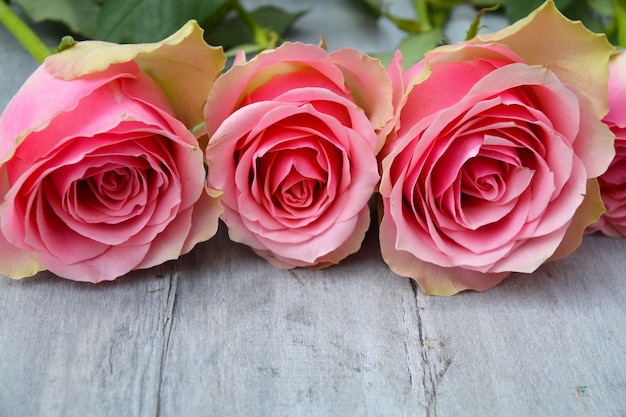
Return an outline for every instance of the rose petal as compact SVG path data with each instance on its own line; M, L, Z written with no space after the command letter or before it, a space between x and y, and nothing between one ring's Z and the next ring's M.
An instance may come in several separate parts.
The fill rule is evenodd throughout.
M424 294L445 296L452 295L464 290L471 289L477 291L484 291L497 285L510 273L506 272L486 274L458 267L452 268L446 268L422 261L410 253L396 248L393 243L397 234L396 224L385 214L380 225L380 239L381 251L383 258L392 271L399 275L409 277L416 280Z
M332 62L325 50L313 45L286 42L275 50L261 52L244 65L233 66L230 70L223 74L212 89L206 103L204 113L207 131L210 137L214 134L218 127L240 104L240 100L273 77L281 74L292 73L299 73L304 69L310 69L319 73L318 82L329 90L341 91L345 88L343 75L339 68ZM291 78L294 82L298 79L299 75ZM282 93L289 89L281 89ZM312 82L310 77L307 82Z
M3 253L0 257L0 271L5 275L15 279L19 279L34 275L38 272L47 269L32 253L18 248L6 240L3 233L0 233L0 253Z
M540 65L548 67L562 82L592 101L596 114L602 117L608 111L607 98L608 60L613 48L603 34L596 34L588 30L580 21L574 22L564 17L558 10L553 1L546 1L537 9L524 18L519 20L507 28L492 34L479 35L471 42L500 43L508 46L529 65Z
M30 132L41 130L49 124L51 120L59 114L73 109L81 99L116 79L137 76L137 67L133 62L120 65L115 65L100 73L98 77L88 77L75 81L72 88L72 94L67 94L67 82L53 77L41 66L32 74L0 115L0 125L4 128L0 129L0 163L6 162L12 155L16 148ZM86 118L81 121L86 124L91 118ZM39 148L45 149L44 145ZM43 84L46 88L42 89Z
M80 42L61 52L48 57L44 63L46 70L56 77L68 80L73 80L88 74L102 72L112 64L134 61L138 63L142 71L151 75L161 88L172 104L177 118L190 128L202 122L202 106L215 80L224 67L226 59L221 47L211 47L203 40L203 31L195 20L191 20L178 31L166 39L156 43L119 45L100 41L90 41ZM178 81L185 78L184 84Z
M330 58L341 70L357 104L365 111L375 131L380 132L392 118L394 111L392 103L392 88L391 81L380 61L363 54L353 49L344 48L330 53ZM385 137L384 132L379 137L375 152L378 153L384 144Z
M146 244L138 247L120 246L113 246L109 247L104 255L95 257L91 259L82 260L78 263L68 265L54 257L55 256L47 252L37 252L37 256L47 268L53 273L59 276L76 281L89 282L95 283L112 280L132 270L137 269L137 265L146 255L150 249L150 245Z

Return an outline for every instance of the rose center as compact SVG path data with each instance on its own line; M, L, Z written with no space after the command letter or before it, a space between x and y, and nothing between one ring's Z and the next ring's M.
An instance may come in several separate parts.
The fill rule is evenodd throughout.
M291 212L298 209L310 207L317 199L327 180L327 171L319 164L320 150L306 147L299 149L295 147L290 149L275 149L261 156L255 165L256 182L263 187L265 198L270 201L272 206Z
M98 194L105 194L113 198L119 199L121 197L123 198L128 195L128 188L133 182L128 180L132 175L127 167L120 167L115 169L103 172L84 180L89 184L89 188L95 191L97 190Z
M74 217L90 223L111 222L115 223L118 219L132 217L141 212L146 203L146 196L145 191L150 179L146 177L150 173L136 167L112 166L104 166L87 170L84 177L74 182L65 197L68 210Z
M309 207L322 186L321 181L319 180L304 177L294 166L289 174L281 184L278 191L274 197L275 202L282 205L287 205L291 207Z
M498 199L506 188L505 180L502 173L507 169L498 161L480 157L476 157L469 160L466 164L461 175L461 185L460 190L463 195L482 199L483 200L494 201Z

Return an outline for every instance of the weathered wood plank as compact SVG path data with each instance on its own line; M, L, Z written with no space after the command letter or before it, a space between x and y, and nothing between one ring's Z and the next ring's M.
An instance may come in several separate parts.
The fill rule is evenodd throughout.
M379 258L376 236L370 236L362 252L337 267L322 271L307 270L281 271L260 260L246 248L232 244L210 242L197 248L182 264L178 285L167 358L164 368L160 407L164 415L193 415L207 409L216 415L418 415L426 402L421 387L421 356L414 294L408 280L392 276Z
M425 341L429 347L425 361L433 371L426 384L434 416L474 415L479 416L513 415L518 416L626 416L626 261L626 240L587 235L581 248L571 257L545 265L534 274L513 276L498 287L485 293L464 293L451 298L417 296Z
M140 273L133 273L117 282L97 285L69 282L43 272L34 278L15 281L2 277L0 295L0 416L38 416L135 415L156 416L161 372L173 303L173 293L177 279L172 270L172 264Z
M369 236L362 251L336 267L322 271L298 270L291 272L274 269L246 248L229 242L223 229L215 239L200 245L183 259L97 286L61 280L46 273L17 282L0 276L0 416L37 416L331 415L458 416L626 416L626 317L625 260L626 240L588 237L575 256L545 266L533 275L511 277L500 286L485 293L465 293L451 298L423 297L409 281L391 274L381 260L374 234ZM0 27L0 109L36 66L4 29ZM330 28L329 15L344 19L341 33L326 35L338 48L349 42L348 32L361 43L352 45L364 51L376 50L377 45L357 29L345 29L345 14L328 13L329 1L323 14L316 12L304 20L304 41L321 27ZM301 0L288 5L299 10L320 2ZM358 15L351 24L372 25L372 20Z

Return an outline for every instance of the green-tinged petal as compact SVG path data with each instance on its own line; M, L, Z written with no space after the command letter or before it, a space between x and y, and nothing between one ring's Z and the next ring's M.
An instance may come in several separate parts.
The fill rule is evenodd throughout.
M224 67L226 59L221 47L211 47L203 40L203 31L196 21L192 20L171 36L162 41L154 43L122 45L99 41L90 41L80 42L65 50L49 57L45 61L46 68L53 76L69 80L104 70L111 64L127 62L133 60L137 62L141 69L158 82L172 104L177 117L190 128L203 122L202 111L203 104L215 80Z
M560 245L548 261L551 261L563 258L567 256L580 246L585 228L591 224L596 222L605 211L601 198L599 186L596 179L590 179L587 183L587 188L585 198L578 208L566 233Z
M607 96L608 66L609 56L614 49L603 34L596 34L586 29L582 23L569 20L560 13L553 2L549 0L525 18L502 30L491 34L477 36L471 42L499 42L508 46L516 53L522 57L527 64L548 66L566 84L576 89L592 101L596 112L601 118L608 110Z
M10 244L0 232L0 273L14 279L19 279L35 275L37 273L46 269L37 259L32 253L20 249Z

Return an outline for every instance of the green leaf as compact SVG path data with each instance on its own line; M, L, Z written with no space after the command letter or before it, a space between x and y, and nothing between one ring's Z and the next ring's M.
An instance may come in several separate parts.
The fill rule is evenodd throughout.
M463 4L470 4L473 6L478 8L489 7L502 3L502 0L428 0L428 4L434 7L445 8L451 8Z
M614 33L612 37L613 43L622 47L626 47L626 1L622 0L619 0L614 3L615 9L615 15L613 20L614 24Z
M525 17L544 3L546 0L528 0L524 1L516 0L503 0L502 3L505 8L507 18L512 23ZM555 4L560 11L562 11L571 4L575 0L555 0Z
M104 0L96 34L97 39L120 43L136 43L155 42L165 38L175 32L189 20L194 19L200 22L208 20L212 15L220 13L221 9L227 5L228 0L179 0L175 1L169 0Z
M467 2L463 0L431 0L433 1L429 1L429 3L432 7L439 8L446 8L448 9Z
M406 38L401 43L398 48L403 53L404 67L408 68L421 60L426 52L442 44L443 42L443 32L441 28L437 28L428 32L412 35Z
M250 44L254 44L253 34L248 26L238 15L232 15L223 20L212 27L206 27L205 38L209 44L216 45L221 45L228 49L244 45L249 48ZM270 30L282 37L292 26L296 20L302 16L305 12L290 13L278 8L271 6L265 6L250 12L250 16L254 19L259 26Z
M573 20L580 20L588 29L597 33L601 33L605 31L605 25L597 16L596 11L591 8L588 2L576 1L563 10L563 14Z
M416 20L410 19L400 18L387 13L384 15L400 29L408 33L421 33L423 30L423 25Z
M280 36L283 36L301 16L306 12L302 11L294 13L290 13L278 8L271 6L264 7L261 7L252 12L253 17L261 27L265 27L275 32Z
M77 33L89 38L93 38L96 33L97 22L100 11L100 0L12 0L12 3L16 4L21 7L31 20L35 22L40 22L48 20L60 22L66 25L72 32Z
M353 0L352 3L356 3L361 6L362 6L375 16L378 17L382 16L383 12L383 0Z
M614 16L615 12L615 8L612 0L587 0L587 3L592 10L602 16L610 17Z
M493 0L472 0L471 3L474 6L480 8L485 8L490 7L501 4L502 2L503 1Z

